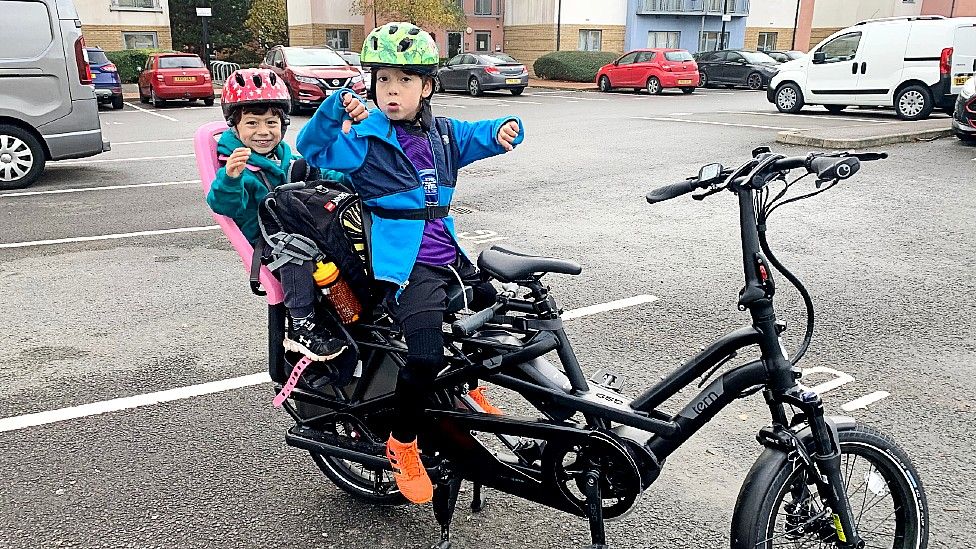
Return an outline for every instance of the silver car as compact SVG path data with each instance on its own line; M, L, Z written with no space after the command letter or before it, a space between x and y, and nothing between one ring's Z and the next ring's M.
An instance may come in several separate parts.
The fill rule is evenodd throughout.
M40 177L47 161L92 156L110 149L109 144L102 139L96 98L79 18L71 0L0 0L0 76L0 153L0 189L22 188L30 185Z
M435 81L435 91L466 91L473 96L479 96L484 91L508 89L512 95L520 95L528 85L528 74L525 66L506 54L499 53L463 53L451 58L437 73Z

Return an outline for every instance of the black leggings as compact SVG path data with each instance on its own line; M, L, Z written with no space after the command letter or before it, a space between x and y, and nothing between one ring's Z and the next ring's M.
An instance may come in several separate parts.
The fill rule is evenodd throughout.
M416 439L420 424L424 421L423 413L430 399L433 381L445 365L444 354L444 338L442 327L447 304L446 287L452 283L457 283L458 278L450 268L416 264L407 285L397 300L394 290L387 299L387 307L402 328L408 349L406 364L399 372L395 393L395 416L392 434L398 441L409 442ZM461 255L451 266L464 283L474 288L474 296L469 306L473 311L485 308L493 303L497 292L492 285L484 280L478 270L465 258Z

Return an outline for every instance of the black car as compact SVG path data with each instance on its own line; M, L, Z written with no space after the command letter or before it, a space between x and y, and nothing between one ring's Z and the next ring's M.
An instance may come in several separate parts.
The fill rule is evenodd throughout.
M710 87L716 85L723 84L728 87L743 86L753 90L760 90L766 88L770 80L778 71L778 61L765 54L757 51L735 50L719 50L721 51L701 52L695 55L701 77L700 87Z
M435 81L436 92L447 91L466 91L473 96L479 96L483 91L507 89L514 95L520 95L528 84L528 74L525 66L506 54L500 53L467 53L459 54L448 60L444 67L439 69Z

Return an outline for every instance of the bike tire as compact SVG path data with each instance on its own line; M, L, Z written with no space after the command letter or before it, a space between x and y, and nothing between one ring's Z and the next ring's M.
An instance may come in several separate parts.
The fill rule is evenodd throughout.
M861 537L871 547L881 546L896 549L926 549L928 540L929 519L926 497L917 472L906 454L890 437L875 429L859 425L855 429L839 431L841 451L841 471L848 484L848 494ZM731 536L731 549L769 549L791 542L799 546L834 547L837 535L829 514L816 520L811 516L824 511L815 488L807 484L807 469L781 451L767 450L750 472L740 492L733 517ZM862 475L864 463L871 465L866 474ZM892 512L888 514L888 504L890 499ZM893 518L894 526L886 526ZM877 516L886 517L878 523ZM778 518L785 524L780 528Z

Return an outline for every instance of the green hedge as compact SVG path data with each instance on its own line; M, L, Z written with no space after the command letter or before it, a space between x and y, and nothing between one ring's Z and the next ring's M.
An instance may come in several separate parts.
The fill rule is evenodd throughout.
M172 50L146 49L128 49L128 50L105 52L109 60L116 65L123 83L134 83L138 81L139 73L139 69L145 66L147 60L150 54L157 52L167 52Z
M620 53L610 52L572 51L559 51L549 53L537 59L533 65L534 72L540 78L581 82L594 82L598 69L620 57Z

